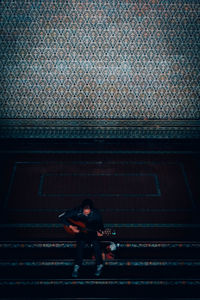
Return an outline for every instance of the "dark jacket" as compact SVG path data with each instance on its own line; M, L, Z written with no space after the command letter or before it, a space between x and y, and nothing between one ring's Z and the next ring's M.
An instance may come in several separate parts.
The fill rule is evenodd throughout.
M90 229L94 229L96 231L100 230L104 230L104 226L102 220L102 218L100 212L96 209L91 209L91 213L87 216L86 217L83 213L83 209L82 207L77 207L67 211L58 216L60 222L68 226L71 224L68 220L70 218L76 221L80 221L86 224L86 227ZM89 235L89 237L94 237L96 236L96 232L90 232Z

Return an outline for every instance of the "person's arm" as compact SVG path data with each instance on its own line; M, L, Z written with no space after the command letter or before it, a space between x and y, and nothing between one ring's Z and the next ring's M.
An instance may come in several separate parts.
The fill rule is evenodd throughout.
M77 215L77 208L73 209L67 211L63 213L58 216L59 221L70 228L75 232L78 233L79 231L77 227L77 226L71 224L68 220L69 218L73 218L72 219L76 217Z
M60 215L58 217L59 221L64 224L68 226L71 224L71 223L67 220L71 218L72 219L76 217L77 215L77 208L73 208L73 209L68 210Z

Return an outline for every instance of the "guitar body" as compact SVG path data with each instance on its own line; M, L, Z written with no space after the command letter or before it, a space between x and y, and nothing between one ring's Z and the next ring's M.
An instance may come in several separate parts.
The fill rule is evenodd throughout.
M84 222L73 220L75 219L68 218L68 223L69 221L71 226L72 225L77 226L77 227L80 231L81 233L88 234L90 232L97 232L97 231L93 229L87 228L85 223ZM103 233L104 236L110 236L110 235L114 236L116 235L116 231L110 228L108 228L104 230ZM76 235L78 233L74 233L73 230L66 225L64 225L64 228L66 232L72 235Z
M71 224L69 225L72 225L77 226L80 231L85 233L89 232L88 231L86 227L86 224L80 221L76 221L70 218L68 220ZM64 229L65 229L67 233L74 235L76 235L70 227L66 225L64 225Z

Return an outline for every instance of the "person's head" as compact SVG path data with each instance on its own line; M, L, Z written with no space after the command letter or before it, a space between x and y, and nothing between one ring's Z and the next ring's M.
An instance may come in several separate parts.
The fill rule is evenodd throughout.
M83 213L86 215L90 214L92 209L93 209L94 205L92 200L90 199L84 199L81 204L82 210L83 208Z

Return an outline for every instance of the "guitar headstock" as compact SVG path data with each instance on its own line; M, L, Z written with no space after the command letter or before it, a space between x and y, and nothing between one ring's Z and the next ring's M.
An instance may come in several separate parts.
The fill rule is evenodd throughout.
M116 231L114 229L110 228L106 228L103 232L102 230L103 236L116 236Z

